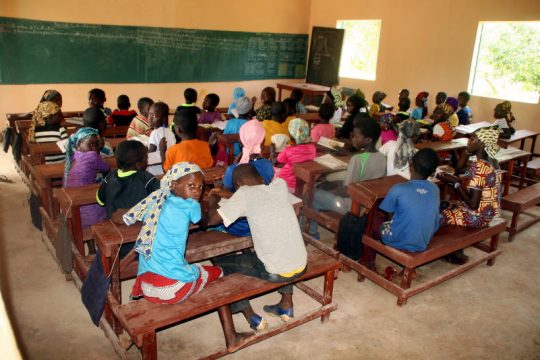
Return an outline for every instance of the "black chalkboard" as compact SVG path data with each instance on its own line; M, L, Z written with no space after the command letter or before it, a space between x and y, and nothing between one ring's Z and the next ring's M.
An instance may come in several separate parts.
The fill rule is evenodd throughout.
M342 46L344 34L344 30L340 29L320 27L313 27L312 31L306 82L330 87L339 84L339 69Z
M38 21L0 17L0 84L65 83L151 83L228 81L266 79L293 78L303 79L305 75L308 35L178 29L130 26L119 26Z

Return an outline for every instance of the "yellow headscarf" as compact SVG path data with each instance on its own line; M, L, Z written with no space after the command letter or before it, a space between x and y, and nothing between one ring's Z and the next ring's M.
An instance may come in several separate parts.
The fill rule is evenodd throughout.
M37 107L34 111L32 117L32 123L28 133L28 138L30 142L35 142L35 128L40 126L44 126L46 123L46 119L51 116L56 114L61 111L60 107L56 103L49 101L44 101L39 103Z
M486 128L481 128L475 132L476 135L481 142L484 146L485 150L489 157L493 159L500 149L499 144L498 146L499 131L498 127L484 127Z

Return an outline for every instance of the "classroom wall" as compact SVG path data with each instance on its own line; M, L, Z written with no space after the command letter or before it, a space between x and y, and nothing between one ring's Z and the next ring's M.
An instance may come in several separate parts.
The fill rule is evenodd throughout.
M335 27L337 20L359 20L382 19L380 43L377 66L377 76L375 81L344 79L339 80L342 86L361 88L370 100L374 91L383 89L388 95L385 103L397 105L398 92L403 88L409 88L412 99L420 91L426 90L431 94L430 113L433 109L435 94L439 91L445 91L451 96L456 96L460 91L467 90L478 21L511 21L540 20L540 0L416 0L412 1L400 0L381 0L377 1L361 0L311 0L310 26L320 26ZM513 102L513 111L517 120L516 127L540 131L540 105ZM474 112L474 121L492 120L494 106L502 100L473 96L469 104Z
M170 0L92 0L1 0L0 16L41 20L118 25L130 25L221 30L305 34L309 32L310 0L272 0L271 3L259 0L252 1L236 0L223 1L203 0L192 1ZM104 88L108 99L106 106L115 109L117 95L128 94L134 107L138 98L146 96L167 102L173 108L183 102L183 90L187 87L192 87L200 91L199 104L206 93L213 92L218 93L221 98L220 106L227 107L232 99L232 89L237 86L245 87L248 95L260 97L260 90L267 86L275 86L278 80L261 80L240 82L149 84L63 84L41 85L0 85L0 118L5 123L5 113L32 111L46 88L58 89L63 95L63 109L67 111L84 110L87 106L87 94L89 89L96 87ZM296 82L293 80L279 80L281 82ZM293 21L287 14L295 14Z

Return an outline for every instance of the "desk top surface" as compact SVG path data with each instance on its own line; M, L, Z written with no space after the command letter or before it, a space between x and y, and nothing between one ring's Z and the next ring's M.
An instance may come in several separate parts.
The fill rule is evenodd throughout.
M430 142L420 143L416 144L416 148L420 149L427 148L431 148L437 152L449 151L463 149L467 147L468 138L457 138L447 142Z
M521 130L516 130L516 132L508 139L499 139L499 142L510 144L517 141L531 137L536 137L539 133L534 131L523 129L519 129Z
M289 84L281 83L277 83L277 87L279 88L290 89L298 89L310 91L323 92L329 91L330 89L329 87L321 85L306 83L293 83Z

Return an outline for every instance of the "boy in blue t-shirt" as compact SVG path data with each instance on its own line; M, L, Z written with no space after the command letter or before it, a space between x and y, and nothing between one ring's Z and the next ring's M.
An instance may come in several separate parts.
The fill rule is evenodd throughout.
M386 245L403 250L417 252L424 251L439 227L440 217L439 211L440 197L438 187L427 179L434 173L440 161L434 149L426 148L415 153L410 166L411 174L411 180L405 183L394 185L380 205L380 209L393 215L391 220L383 223L381 230L381 241Z

